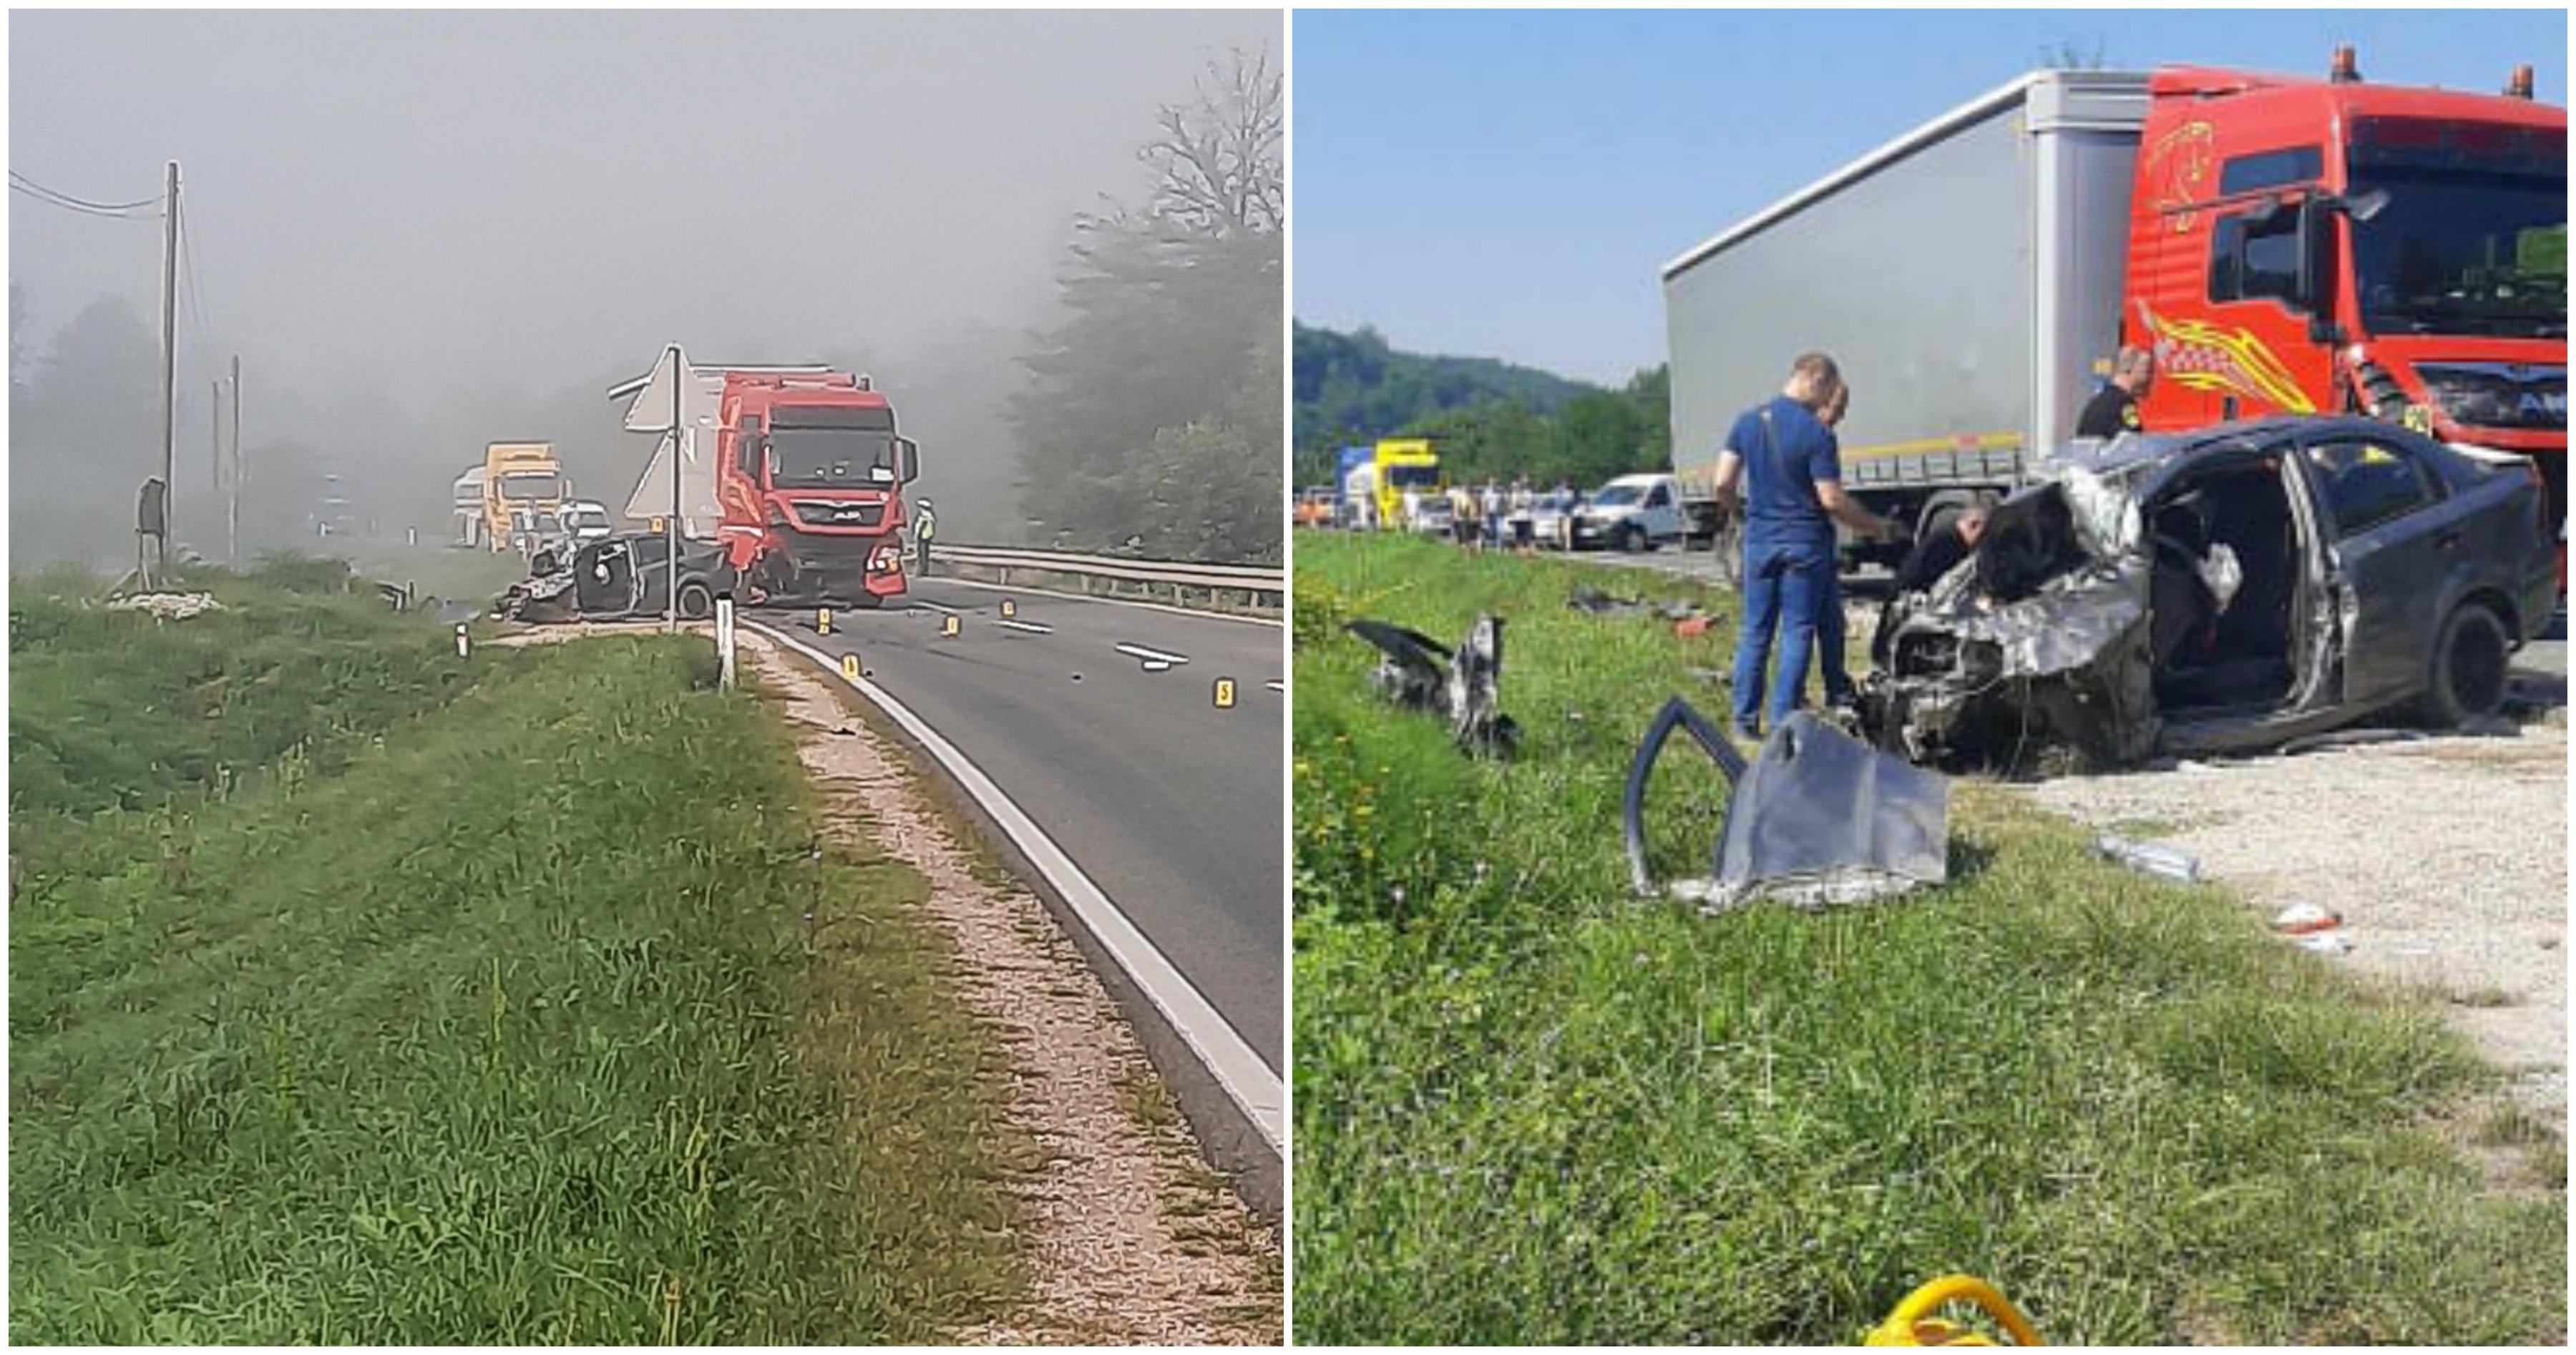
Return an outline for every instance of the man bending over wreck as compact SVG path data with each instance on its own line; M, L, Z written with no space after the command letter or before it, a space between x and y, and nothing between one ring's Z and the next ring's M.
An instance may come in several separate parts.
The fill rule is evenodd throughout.
M1743 492L1742 619L1732 678L1733 728L1745 738L1761 737L1766 671L1776 627L1780 651L1768 685L1768 722L1775 727L1800 701L1810 651L1830 627L1823 678L1829 704L1851 703L1852 681L1836 662L1844 623L1839 588L1835 523L1868 537L1885 537L1897 529L1842 492L1837 438L1818 414L1834 404L1844 385L1836 363L1822 352L1798 356L1781 395L1740 415L1718 457L1713 491L1722 512L1737 512L1739 481Z

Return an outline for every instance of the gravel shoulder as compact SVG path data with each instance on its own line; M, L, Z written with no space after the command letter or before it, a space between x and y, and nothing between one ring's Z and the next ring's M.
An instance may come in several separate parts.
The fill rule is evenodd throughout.
M2353 948L2331 962L2410 988L2437 1002L2483 1054L2511 1075L2517 1097L2565 1131L2568 743L2564 726L2532 725L2506 738L2447 737L2236 761L2181 764L2173 770L2062 778L2028 788L2035 800L2080 822L2178 846L2198 856L2205 876L2237 889L2268 917L2291 904L2311 903L2342 914Z
M752 631L740 636L745 667L799 729L802 761L825 794L832 831L865 835L930 881L927 915L956 945L956 983L966 1004L1000 1030L1011 1063L1011 1118L1039 1147L1033 1168L1008 1185L1021 1204L1031 1299L1003 1320L956 1335L968 1344L1151 1345L1278 1344L1283 1335L1278 1242L1205 1165L1136 1038L1076 949L1036 898L980 863L927 800L899 751L843 706L831 683Z

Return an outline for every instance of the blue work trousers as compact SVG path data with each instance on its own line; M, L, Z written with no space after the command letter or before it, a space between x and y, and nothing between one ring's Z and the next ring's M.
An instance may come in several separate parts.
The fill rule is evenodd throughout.
M1844 665L1845 639L1836 555L1830 544L1768 542L1746 539L1742 591L1743 613L1732 678L1733 718L1739 731L1776 727L1800 702L1811 649L1822 661L1827 701L1844 702L1851 698L1851 684ZM1762 714L1775 627L1779 633L1776 668L1769 673L1767 721L1756 724Z

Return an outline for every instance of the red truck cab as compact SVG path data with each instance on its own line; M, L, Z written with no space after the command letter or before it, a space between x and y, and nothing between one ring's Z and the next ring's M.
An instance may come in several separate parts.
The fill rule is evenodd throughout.
M2338 51L2327 80L2299 79L2183 67L2154 74L2134 181L2122 340L2158 354L2157 380L2139 410L2148 430L2175 430L2261 415L2360 412L2398 420L2462 448L2529 456L2547 486L2565 573L2567 112L2532 100L2528 66L2498 95L2366 84L2347 48Z
M811 375L727 373L719 407L716 466L720 535L729 565L754 589L754 601L812 600L853 607L876 606L905 592L902 537L906 516L901 488L918 476L918 447L898 433L894 409L865 377L842 373Z

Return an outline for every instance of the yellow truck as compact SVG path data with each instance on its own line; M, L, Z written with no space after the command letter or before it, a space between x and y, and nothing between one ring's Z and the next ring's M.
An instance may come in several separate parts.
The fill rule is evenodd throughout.
M1371 488L1376 500L1377 521L1381 526L1411 528L1401 513L1405 492L1410 488L1426 498L1440 494L1445 489L1438 456L1428 438L1381 439L1375 443L1371 460L1374 470Z
M570 491L550 443L488 443L483 475L484 537L492 551L523 550L551 528Z

